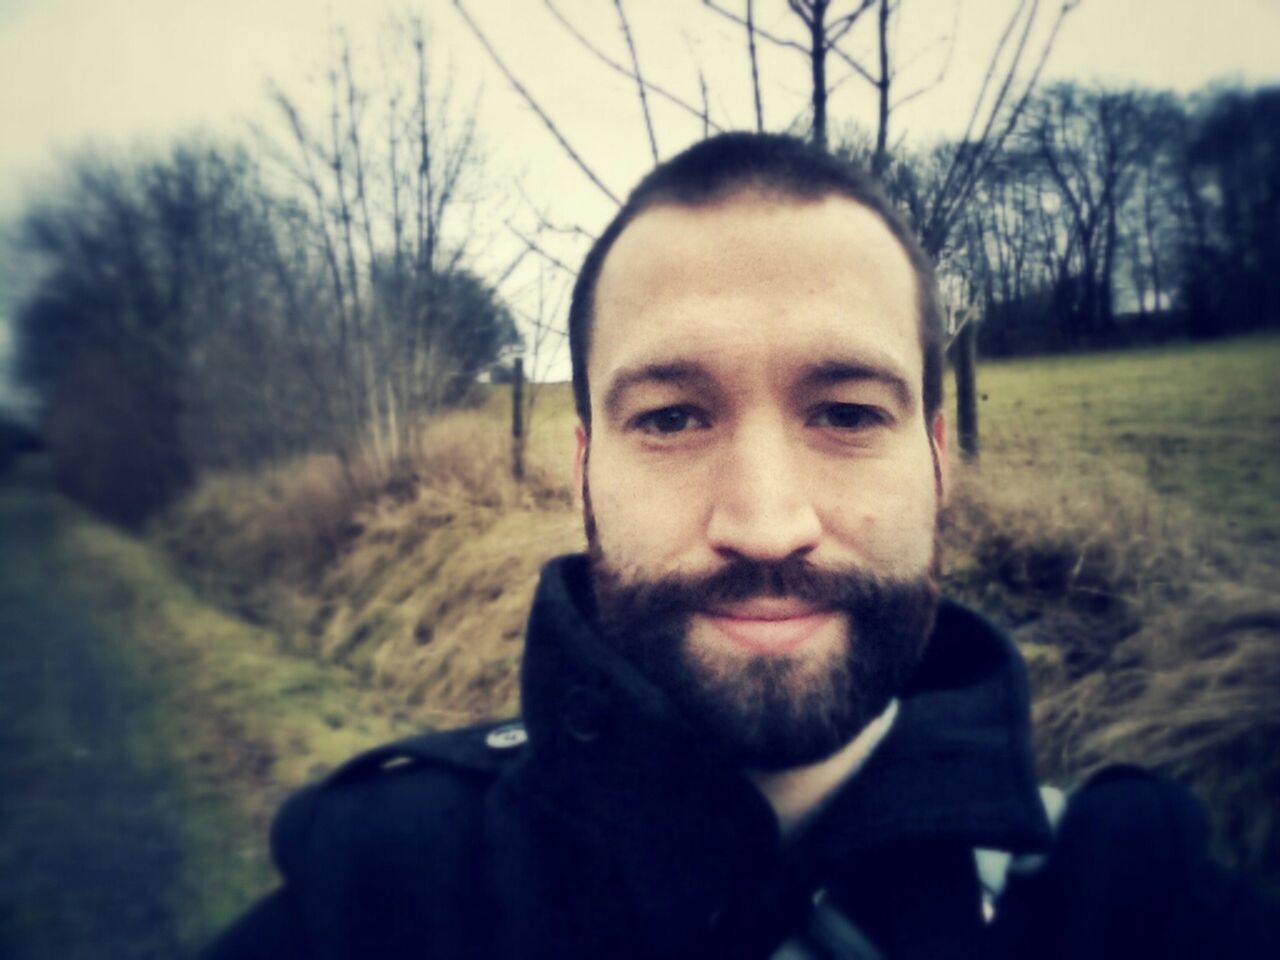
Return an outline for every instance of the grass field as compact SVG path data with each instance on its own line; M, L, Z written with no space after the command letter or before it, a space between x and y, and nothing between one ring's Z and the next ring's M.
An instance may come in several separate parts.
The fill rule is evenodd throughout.
M1280 338L1274 336L1203 345L1181 345L1155 349L987 364L980 367L981 417L987 457L1029 470L1061 469L1066 461L1083 476L1105 463L1104 474L1121 470L1147 480L1153 493L1190 503L1223 534L1239 542L1274 547L1280 543Z

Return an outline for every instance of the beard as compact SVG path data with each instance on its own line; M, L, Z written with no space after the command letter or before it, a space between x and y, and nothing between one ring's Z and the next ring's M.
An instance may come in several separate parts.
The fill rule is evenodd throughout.
M584 517L600 628L605 638L649 680L665 693L698 735L727 762L739 768L770 772L806 765L830 757L882 713L906 685L924 653L933 625L939 597L936 534L933 562L917 578L887 579L856 568L821 569L798 555L774 562L736 558L704 575L628 576L611 564L601 549L587 490L584 483ZM694 642L690 628L694 615L760 597L790 597L838 613L843 621L840 643L784 654L762 654Z

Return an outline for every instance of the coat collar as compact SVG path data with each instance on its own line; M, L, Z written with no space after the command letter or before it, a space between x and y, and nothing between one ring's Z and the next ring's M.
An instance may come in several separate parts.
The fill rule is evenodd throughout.
M1028 692L1024 668L1013 644L987 621L956 603L943 600L926 655L901 701L892 730L856 777L844 785L806 829L800 842L822 859L840 858L892 842L945 838L976 846L1022 851L1046 848L1051 835L1038 796L1031 743ZM767 846L779 843L772 812L754 787L724 763L680 716L666 696L601 640L595 625L587 557L575 555L555 559L544 568L530 616L522 674L522 701L530 737L530 759L543 786L587 819L635 830L644 819L673 824L708 814L738 848L752 835ZM718 835L705 818L699 825Z
M1011 641L982 617L953 601L943 599L925 658L901 699L900 711L891 731L854 780L844 786L821 816L821 850L836 857L895 840L955 839L968 846L1027 852L1046 850L1052 837L1039 795L1031 737L1029 696L1024 664Z

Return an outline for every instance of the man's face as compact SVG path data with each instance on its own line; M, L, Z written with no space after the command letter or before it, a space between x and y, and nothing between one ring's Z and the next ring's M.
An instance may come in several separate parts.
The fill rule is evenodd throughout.
M744 765L778 768L816 760L839 748L888 703L918 659L936 607L936 524L946 455L941 418L927 425L922 410L922 365L915 278L907 255L876 214L843 196L800 202L751 191L705 207L655 206L636 217L612 247L599 279L588 369L593 417L590 438L579 429L578 456L596 589L606 632Z

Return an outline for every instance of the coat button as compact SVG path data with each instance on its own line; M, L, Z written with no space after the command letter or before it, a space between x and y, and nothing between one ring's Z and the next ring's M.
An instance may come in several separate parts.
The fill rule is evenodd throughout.
M490 731L485 738L486 745L493 750L510 750L524 745L528 739L528 734L523 724L519 722L513 722L498 727Z
M602 732L604 705L598 693L585 687L575 687L570 690L566 696L562 721L565 729L572 738L580 743L589 744L600 739Z

